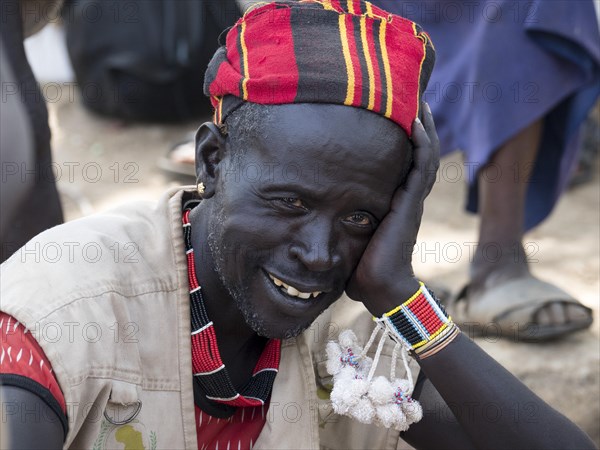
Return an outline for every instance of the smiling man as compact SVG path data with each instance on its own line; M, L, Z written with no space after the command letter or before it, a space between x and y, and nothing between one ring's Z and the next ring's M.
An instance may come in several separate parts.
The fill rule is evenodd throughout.
M320 313L340 297L373 233L389 209L393 194L406 175L412 152L406 135L397 125L374 114L338 105L314 104L284 105L276 107L248 104L235 114L242 115L254 109L259 123L247 140L237 135L236 127L230 127L229 138L223 137L214 124L205 124L198 132L198 158L207 163L199 166L198 176L205 186L203 198L212 200L201 203L190 215L193 243L207 242L210 251L199 260L201 285L225 289L219 295L232 298L252 329L262 335L282 338L295 336L312 323ZM239 158L232 147L237 144L244 148L245 154ZM219 279L210 280L214 272ZM390 167L389 161L398 162Z
M439 149L431 112L420 99L433 65L433 47L419 26L361 1L274 2L251 10L228 32L226 45L216 53L207 72L206 89L215 106L215 122L202 125L196 134L198 186L169 191L158 204L137 204L63 225L39 236L2 266L2 354L3 436L9 436L13 447L111 448L133 440L149 448L396 448L401 437L418 447L594 448L583 432L537 397L460 332L432 293L413 276L411 261L425 198L431 189L439 161ZM404 380L372 376L378 363L389 370L397 354L409 351L423 370L415 390ZM97 255L75 251L63 260L43 261L30 251L50 245L74 249L93 244ZM372 361L361 348L374 324L383 336ZM345 332L326 348L328 330L350 327L356 334ZM119 257L110 249L134 242L135 254ZM446 403L471 408L472 413L453 415ZM494 405L494 421L487 410L472 405Z

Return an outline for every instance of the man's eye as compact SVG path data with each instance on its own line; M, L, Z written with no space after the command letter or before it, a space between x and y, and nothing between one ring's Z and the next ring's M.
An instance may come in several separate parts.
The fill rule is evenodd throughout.
M355 213L349 216L345 219L355 225L366 226L375 224L373 220L369 215L361 213Z
M305 207L301 200L299 198L293 197L285 197L280 199L282 202L288 206L299 208L303 208Z

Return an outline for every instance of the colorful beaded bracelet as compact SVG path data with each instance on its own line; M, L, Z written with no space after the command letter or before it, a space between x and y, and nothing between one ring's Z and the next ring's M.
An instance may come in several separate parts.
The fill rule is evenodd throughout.
M423 282L419 282L420 288L407 300L399 306L386 313L380 318L373 318L378 322L383 324L386 328L390 337L418 356L422 359L435 353L448 344L457 336L460 331L439 301L426 287Z

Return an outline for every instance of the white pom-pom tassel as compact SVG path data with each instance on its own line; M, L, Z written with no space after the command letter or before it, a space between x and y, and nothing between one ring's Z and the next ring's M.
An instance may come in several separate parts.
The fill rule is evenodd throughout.
M351 348L355 346L357 342L357 339L355 333L351 330L345 330L340 333L338 340L339 343L342 348Z
M341 360L342 352L340 347L337 343L333 342L329 342L326 347L327 358L327 362L326 367L329 374L335 376L341 369L343 364Z
M349 409L352 405L346 402L348 387L349 380L339 380L334 383L334 385L330 395L330 398L332 402L332 406L334 411L339 414L346 415Z
M342 399L341 395L343 391L335 388L331 391L330 398L332 403L332 407L335 413L342 415L347 415L350 408L350 406L344 403L343 399Z
M422 407L418 401L414 400L410 402L403 402L402 409L407 418L408 423L410 424L418 422L423 418L423 412Z
M337 382L337 387L335 384L332 391L331 396L332 402L336 402L338 405L340 410L347 412L350 408L356 405L360 399L359 388L356 384L352 383L353 380L343 381Z
M346 382L350 382L352 380L356 378L356 370L351 366L343 366L334 378L335 381L340 380L340 381L345 380Z
M389 428L397 424L399 424L402 419L404 419L404 415L401 410L399 406L394 403L389 403L389 404L377 406L376 411L377 417L382 425L387 428Z
M331 375L336 376L334 375L338 374L342 367L342 363L339 357L336 359L329 359L326 366L327 372Z
M342 350L338 343L334 341L329 341L326 346L326 354L328 359L334 358L338 358L342 355Z
M374 360L366 356L366 351L358 345L356 335L350 330L344 330L339 337L339 343L331 342L327 344L327 370L333 377L333 387L330 397L333 409L336 413L349 416L362 423L371 423L388 428L393 427L401 431L408 429L409 425L420 420L423 414L422 408L418 402L409 397L413 390L410 373L408 373L409 380L405 380L396 378L391 381L381 376L372 378L387 335L383 335L378 345ZM373 343L377 333L377 327L370 338L367 348ZM409 370L406 362L405 369Z
M392 385L394 389L394 393L397 389L399 389L407 396L408 396L412 393L413 387L408 380L404 379L399 379L397 378L392 381Z
M369 388L368 395L375 405L382 405L387 403L394 398L394 394L395 390L391 383L386 378L382 376L377 376L372 382Z
M402 411L401 412L401 418L394 424L394 428L397 430L402 432L408 430L412 422L408 421L408 420Z
M357 420L362 423L368 424L372 423L373 419L375 415L375 409L371 403L368 398L361 398L357 404L348 411L349 415Z
M369 387L369 383L363 379L354 379L349 382L347 386L348 394L355 398L357 403L361 397L367 393Z

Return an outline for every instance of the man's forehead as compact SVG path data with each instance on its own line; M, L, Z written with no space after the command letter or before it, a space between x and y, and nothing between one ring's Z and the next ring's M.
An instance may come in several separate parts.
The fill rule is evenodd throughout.
M253 132L247 134L258 145L274 144L277 151L287 152L290 144L301 144L305 146L327 147L329 152L343 154L357 145L369 146L371 151L361 153L355 156L367 159L375 153L385 152L391 146L402 150L408 141L406 133L395 123L368 110L341 105L321 103L304 103L269 106L255 105L244 109L241 114L250 114L253 123L251 127ZM248 126L248 121L239 121L238 126ZM255 108L265 113L250 112ZM232 130L243 132L247 130Z
M282 191L305 190L314 195L327 194L339 187L337 195L346 190L360 190L363 194L370 190L374 196L380 193L378 184L383 184L383 177L398 183L407 161L408 139L402 129L392 122L369 111L338 105L316 104L292 104L266 107L258 104L258 110L269 109L260 126L256 126L238 145L244 145L245 156L232 161L238 165L225 174L229 180L242 178L255 184L257 188ZM241 113L255 114L244 109ZM383 193L390 189L384 186ZM243 124L243 119L237 125Z

